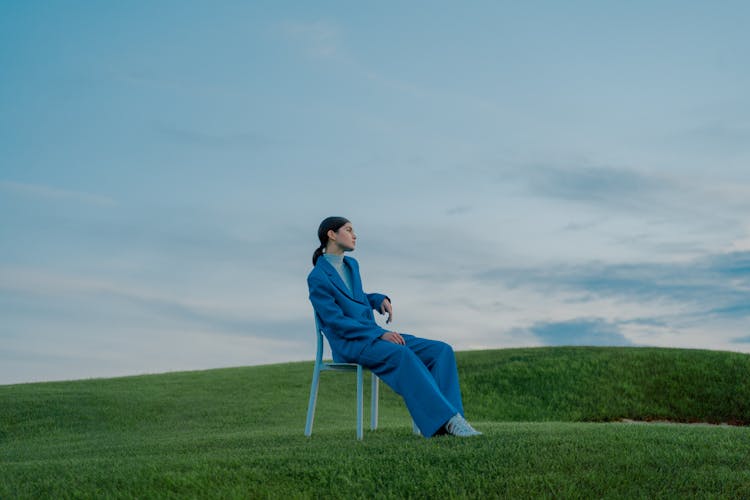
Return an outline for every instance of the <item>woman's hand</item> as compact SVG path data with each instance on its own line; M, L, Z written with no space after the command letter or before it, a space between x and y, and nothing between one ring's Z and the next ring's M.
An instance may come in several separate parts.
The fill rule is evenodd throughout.
M405 345L405 341L401 335L397 332L385 332L380 338L389 342L401 345Z
M380 313L383 314L388 313L388 318L387 316L386 322L387 324L391 322L392 320L393 313L392 312L392 306L388 298L384 298L381 305L380 309Z

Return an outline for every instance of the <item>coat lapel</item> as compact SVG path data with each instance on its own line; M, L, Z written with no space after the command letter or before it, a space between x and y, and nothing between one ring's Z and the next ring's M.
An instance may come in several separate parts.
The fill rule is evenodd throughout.
M354 296L355 300L366 304L368 303L364 294L357 262L353 259L349 257L344 257L344 262L349 265L351 271L352 279L352 292Z
M352 271L352 286L353 290L350 291L337 271L322 255L318 260L317 265L320 265L322 270L324 271L334 285L344 294L351 299L358 302L363 302L357 295L356 291L361 289L359 274L356 269L356 267L349 264Z

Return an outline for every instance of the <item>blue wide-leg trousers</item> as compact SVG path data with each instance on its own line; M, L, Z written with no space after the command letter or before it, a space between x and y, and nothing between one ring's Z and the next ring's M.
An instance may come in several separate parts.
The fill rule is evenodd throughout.
M373 372L397 393L402 396L411 415L423 436L431 437L456 413L463 414L463 409L455 357L452 347L444 342L425 339L402 333L406 345L395 344L381 339L376 339L364 348L357 362Z

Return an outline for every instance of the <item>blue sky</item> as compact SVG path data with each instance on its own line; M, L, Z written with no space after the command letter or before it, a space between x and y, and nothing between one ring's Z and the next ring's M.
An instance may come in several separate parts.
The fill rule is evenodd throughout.
M747 2L190 2L1 2L0 16L0 384L171 371L313 359L312 315L305 282L320 220L330 214L350 217L359 236L357 252L366 289L392 296L396 330L448 341L457 349L577 344L686 347L750 352L750 46Z

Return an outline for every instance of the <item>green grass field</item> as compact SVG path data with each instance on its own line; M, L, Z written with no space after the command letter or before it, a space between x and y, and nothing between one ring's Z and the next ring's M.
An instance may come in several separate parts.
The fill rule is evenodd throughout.
M457 353L467 416L485 436L467 439L444 437L426 439L412 435L409 417L400 398L384 387L381 394L380 428L355 441L354 377L350 374L323 373L313 437L302 436L312 368L312 362L96 380L0 386L0 498L335 497L479 497L750 498L750 356L736 353L652 348L541 348L465 352ZM622 419L743 424L713 425L622 423Z

